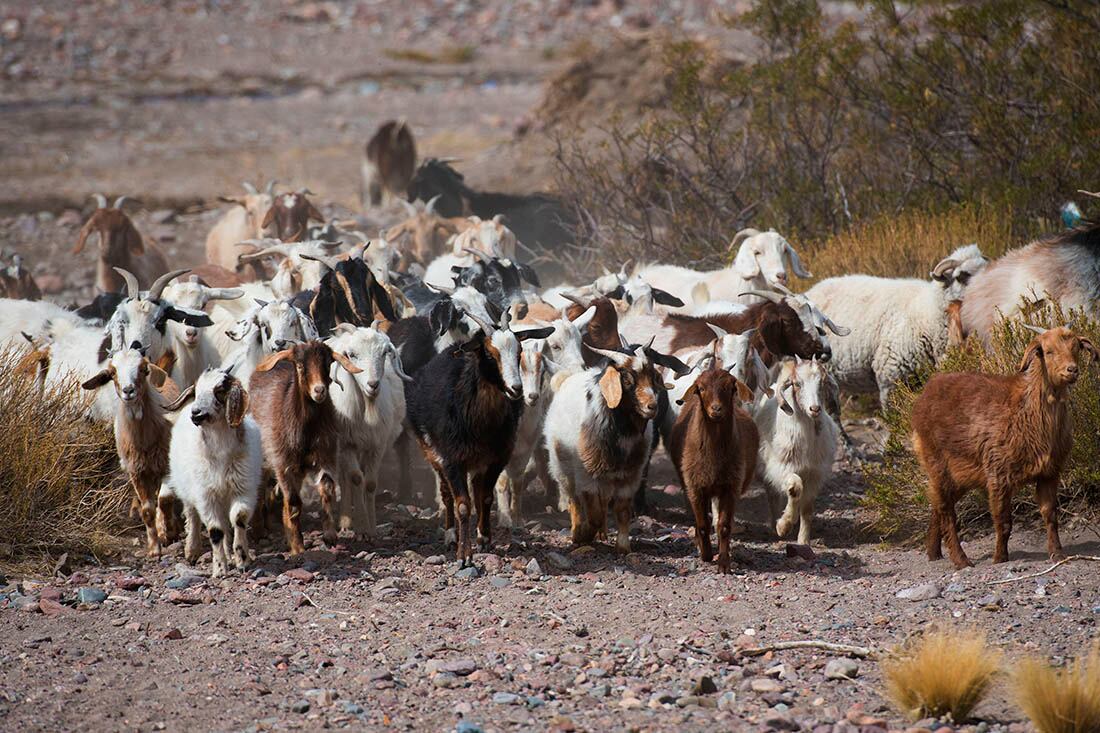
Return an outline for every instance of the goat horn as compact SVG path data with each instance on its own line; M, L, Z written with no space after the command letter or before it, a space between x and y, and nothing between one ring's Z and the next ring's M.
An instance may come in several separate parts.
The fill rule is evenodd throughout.
M299 195L317 195L306 187L304 187L297 190L296 193Z
M462 250L472 255L479 260L486 263L490 261L488 256L482 251L467 247L463 247Z
M398 199L406 210L407 215L411 218L412 217L416 217L419 213L419 211L415 205L415 204L404 199Z
M462 162L463 159L459 157L442 157L434 159L440 163L448 164L451 163Z
M265 194L271 196L274 192L274 188L277 183L277 179L270 179L267 183L265 187Z
M770 283L771 287L775 290L786 295L791 296L795 296L796 294L784 285L780 283L776 282L777 283Z
M565 292L561 292L560 296L565 299L583 308L587 307L586 303L576 296L570 293Z
M437 195L428 200L424 210L426 214L433 215L435 214L434 208L436 204L442 196L442 194L437 194Z
M209 300L235 300L243 297L244 291L238 288L209 288L207 296Z
M631 356L620 352L612 350L606 350L594 347L582 342L583 347L584 346L594 353L609 359L618 366L623 366Z
M717 339L721 339L728 335L728 332L720 327L715 325L708 322L707 324L710 329L715 335Z
M242 185L248 194L255 195L258 193L257 189L248 181L243 181Z
M137 201L130 198L125 195L121 195L115 200L113 208L117 209L121 209L128 201Z
M752 295L766 299L774 303L778 303L782 302L785 296L783 294L773 291L766 291L753 289L739 293L739 296Z
M97 208L102 209L108 207L108 203L106 197L102 194L96 193L91 196L95 200L97 204Z
M471 313L465 313L472 320L481 328L484 335L489 337L495 329L489 324L484 321L477 316Z
M281 244L271 246L254 253L247 253L238 255L239 262L247 262L278 254L284 257L290 257L286 249L286 245Z
M335 270L337 261L336 258L319 255L314 255L303 253L299 256L303 259L313 261L320 263L331 270Z
M1022 323L1023 327L1037 334L1041 335L1045 333L1047 329L1025 323Z
M140 287L137 279L135 275L127 270L116 267L112 267L124 280L126 284L128 297L132 299L138 299L140 296Z
M1096 198L1100 198L1100 192L1093 192L1081 189L1079 188L1078 193L1088 196Z
M154 281L149 290L147 297L148 300L159 300L163 291L170 281L179 276L191 272L190 268L171 271L162 275Z
M424 281L424 285L430 289L446 295L453 295L455 292L455 288L451 288L431 283Z
M254 297L253 299L256 304L261 308L266 307L270 301L262 300Z

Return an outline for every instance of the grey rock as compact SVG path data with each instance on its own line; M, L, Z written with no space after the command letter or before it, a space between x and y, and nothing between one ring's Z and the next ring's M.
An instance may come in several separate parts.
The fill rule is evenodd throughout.
M527 565L525 569L525 572L528 577L537 579L542 577L543 573L541 566L536 558L532 558Z
M790 718L785 712L773 710L766 715L763 720L763 724L768 728L772 730L789 731L799 731L801 727L798 723Z
M493 588L500 589L506 588L512 584L511 579L501 576L495 576L490 579L490 584Z
M896 598L913 602L926 601L939 598L941 594L941 590L939 586L933 583L929 583L900 590L896 594Z
M824 672L826 679L837 680L842 680L853 679L859 674L859 666L854 660L846 658L837 658L829 661L826 665Z
M446 557L443 555L433 555L425 558L424 563L427 565L432 565L437 566L446 564Z
M35 612L40 610L39 602L37 598L32 597L19 594L11 595L10 602L15 610L27 612Z
M362 715L365 711L363 707L356 703L352 702L347 702L344 706L344 710L345 714L357 716Z
M455 733L483 733L483 730L481 726L470 721L462 720L458 722L455 728Z
M780 693L784 688L780 683L773 679L767 677L752 679L749 683L750 689L758 693Z
M480 572L476 566L469 566L455 572L454 577L461 580L472 580L478 578L480 574Z
M300 714L307 713L310 709L310 702L303 700L298 700L291 704L290 708L292 712Z
M498 692L493 694L492 699L492 703L500 705L514 705L519 704L524 700L519 695L507 692Z
M958 582L953 582L944 587L943 592L945 594L959 594L964 593L966 589L964 585Z
M590 691L589 694L594 697L599 698L606 698L610 692L610 686L604 684L594 686Z
M435 659L431 660L427 663L426 667L428 674L435 674L440 673L464 676L471 674L477 669L477 663L472 659L465 658L461 659L441 660Z
M542 698L535 696L527 696L525 699L526 705L530 708L534 708L543 707L546 703Z
M1002 599L996 594L989 594L977 600L977 606L988 610L995 610L1000 608L1003 604Z
M189 588L196 585L201 584L204 580L201 576L193 575L183 575L174 577L167 580L164 585L168 588L180 590Z
M732 691L727 691L718 697L717 702L717 706L719 710L734 710L736 707L736 693Z
M88 587L81 587L77 589L76 595L78 603L89 604L89 605L100 604L107 599L107 593L101 589Z
M571 569L574 565L573 561L566 556L560 553L551 551L546 554L546 557L552 567L561 570L566 570Z

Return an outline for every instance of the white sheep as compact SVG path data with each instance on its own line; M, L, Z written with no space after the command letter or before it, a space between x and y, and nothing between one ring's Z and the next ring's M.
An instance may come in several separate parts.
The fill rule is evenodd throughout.
M177 410L193 396L194 401L188 414L178 419L172 431L169 455L169 479L161 490L161 496L173 496L183 502L186 529L185 556L189 562L195 563L201 554L200 526L207 530L212 549L212 575L216 577L226 574L230 557L237 568L244 569L248 564L248 526L257 504L263 462L260 428L248 414L248 395L240 381L227 370L214 369L207 371L168 408Z
M790 271L799 277L810 277L793 246L774 230L763 232L753 229L744 229L736 234L729 246L730 250L739 249L734 261L729 267L705 272L699 272L688 268L669 265L650 265L641 267L636 273L652 286L668 292L688 305L674 310L689 312L693 304L714 299L738 302L748 305L758 301L758 297L746 292L752 290L770 290L776 284L787 285L789 281L786 261L790 260Z
M765 401L753 416L761 435L757 476L766 486L770 513L778 535L783 538L797 523L799 544L809 544L814 504L822 486L831 474L839 432L837 425L824 409L824 401L828 387L825 369L815 358L808 361L797 360L782 362L773 388L774 397ZM786 504L781 516L777 516L785 496Z
M413 381L404 371L397 350L387 335L379 330L376 322L368 328L339 324L326 342L335 353L342 354L361 371L352 375L334 363L331 372L332 382L340 386L330 391L331 401L340 424L335 481L340 491L340 529L353 530L356 534L372 536L376 533L375 493L380 465L402 432L406 409L403 382Z
M922 364L940 359L948 345L948 303L964 300L970 278L983 269L988 262L976 245L970 244L957 249L933 267L930 281L915 279L892 279L860 275L851 275L825 279L805 293L819 308L848 325L850 333L844 338L833 341L830 370L842 390L851 393L876 392L884 408L895 385L914 373Z

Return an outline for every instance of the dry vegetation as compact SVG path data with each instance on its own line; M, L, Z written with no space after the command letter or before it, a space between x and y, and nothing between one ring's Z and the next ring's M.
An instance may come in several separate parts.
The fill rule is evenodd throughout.
M101 554L117 547L119 535L126 528L125 511L130 501L129 490L118 473L114 442L110 427L93 424L84 418L86 399L75 382L41 392L30 376L13 367L22 355L17 349L0 352L0 473L0 537L9 546L0 563L7 567L34 567L63 552Z
M959 723L966 721L989 690L998 672L1002 655L989 647L983 633L975 630L944 630L933 631L893 651L881 664L886 684L886 693L902 713L915 720L927 717L942 718L946 716Z
M1033 657L1022 660L1017 666L1013 678L1013 685L1018 705L1041 733L1089 733L1100 730L1100 647L1094 646L1088 655L1075 661L1068 669L1060 671L1051 667L1043 660Z

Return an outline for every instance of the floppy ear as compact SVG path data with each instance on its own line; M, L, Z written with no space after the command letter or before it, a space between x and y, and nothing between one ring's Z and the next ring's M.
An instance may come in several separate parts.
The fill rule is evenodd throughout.
M483 341L481 336L477 336L460 344L459 351L468 353L476 351L483 346Z
M1032 360L1036 358L1043 359L1043 350L1041 345L1036 339L1028 346L1023 355L1019 369L1020 372L1026 372L1030 366Z
M449 330L456 320L456 310L453 302L448 299L439 301L433 306L429 314L429 324L433 332L438 336L442 336Z
M134 225L127 219L127 225L124 232L125 244L128 250L132 255L139 256L145 254L145 247L141 236Z
M254 372L265 372L270 370L275 367L278 363L292 359L293 353L292 349L286 349L272 354L264 359L255 367Z
M387 320L394 322L398 320L395 314L389 294L385 289L372 274L369 290L376 307Z
M362 372L363 370L353 364L347 356L342 353L335 351L332 354L335 361L341 365L345 370L351 374L357 374Z
M747 403L753 401L755 397L754 391L740 380L735 378L737 394L740 400Z
M683 301L670 293L666 291L655 288L651 289L654 301L663 305L675 307L681 307L684 305Z
M699 393L696 384L692 384L685 392L682 397L676 400L677 405L682 405L688 400L691 395Z
M600 390L608 407L613 410L620 404L622 397L622 387L619 372L612 366L608 366L605 370L599 381Z
M113 369L109 367L82 383L82 388L86 390L93 390L103 386L112 380L113 376Z
M325 221L324 217L312 203L307 201L307 220L310 219L322 222Z
M267 211L261 224L261 228L265 229L271 225L274 219L275 213L275 207L273 204Z
M1093 364L1100 360L1100 351L1093 344L1090 339L1083 337L1078 337L1081 348L1090 354L1090 364Z
M155 364L153 363L149 363L149 380L152 385L159 390L165 383L168 377L167 372Z
M174 401L163 406L163 410L170 412L175 412L182 408L184 404L194 396L195 390L195 386L191 385L178 396Z
M91 234L95 227L96 217L93 215L83 226L79 233L77 242L72 251L72 254L78 254L83 251L87 239Z
M228 393L226 399L226 419L230 427L236 428L240 426L248 410L249 404L249 398L247 393L239 381L234 379L233 384Z
M536 287L541 287L539 279L534 269L527 265L517 263L516 267L521 278L530 284Z
M203 327L212 326L213 322L210 316L206 312L191 309L172 306L168 306L166 310L166 318L178 322L195 327Z

